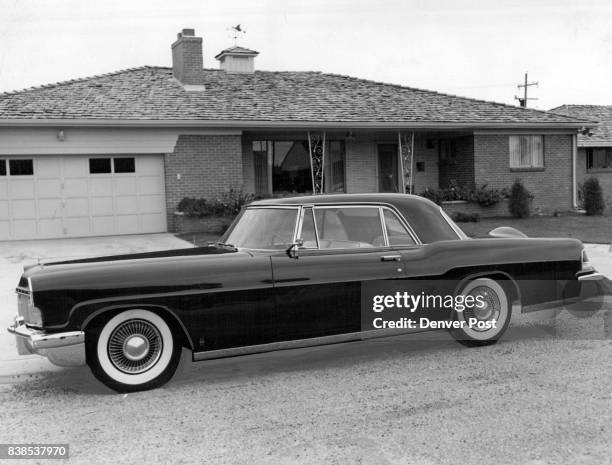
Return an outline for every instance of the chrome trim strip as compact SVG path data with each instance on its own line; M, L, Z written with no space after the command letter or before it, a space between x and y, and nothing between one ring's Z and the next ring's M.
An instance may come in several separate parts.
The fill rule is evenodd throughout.
M605 279L605 276L598 272L594 272L592 273L586 274L578 276L577 280L581 281L600 280Z
M199 361L239 356L273 351L293 349L348 342L401 335L427 331L419 328L410 330L390 329L371 330L367 331L338 334L334 335L287 341L282 341L271 343L231 348L199 352L193 352L193 361Z

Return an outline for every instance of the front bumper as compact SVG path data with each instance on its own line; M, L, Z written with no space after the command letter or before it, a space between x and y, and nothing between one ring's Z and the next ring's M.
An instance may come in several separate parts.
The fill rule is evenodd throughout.
M47 357L51 363L60 366L77 366L86 364L85 347L85 335L83 331L76 331L57 333L49 333L27 327L23 317L16 316L13 325L7 328L9 332L15 335L19 355L35 354Z

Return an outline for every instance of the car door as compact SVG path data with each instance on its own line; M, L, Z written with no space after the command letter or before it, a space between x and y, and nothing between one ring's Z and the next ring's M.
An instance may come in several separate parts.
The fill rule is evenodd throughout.
M298 252L298 258L292 258L285 254L272 255L273 279L277 313L278 340L291 340L327 336L361 331L361 287L364 282L386 279L396 279L402 276L401 258L400 253L389 248L382 222L382 208L376 205L323 205L303 207L297 237L304 241Z

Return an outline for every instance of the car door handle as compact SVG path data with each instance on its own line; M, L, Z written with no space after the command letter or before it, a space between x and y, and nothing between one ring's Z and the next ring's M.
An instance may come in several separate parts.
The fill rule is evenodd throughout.
M399 255L386 255L381 257L381 261L394 261L398 262L401 261L401 256Z

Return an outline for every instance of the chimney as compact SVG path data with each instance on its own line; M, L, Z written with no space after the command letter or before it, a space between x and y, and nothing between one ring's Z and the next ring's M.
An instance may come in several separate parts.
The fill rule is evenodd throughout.
M203 60L202 37L195 37L195 29L184 29L177 34L177 39L172 45L173 76L184 85L191 86L203 85Z
M254 73L254 59L259 53L259 52L238 46L232 47L222 51L214 57L220 62L220 68L228 73Z

